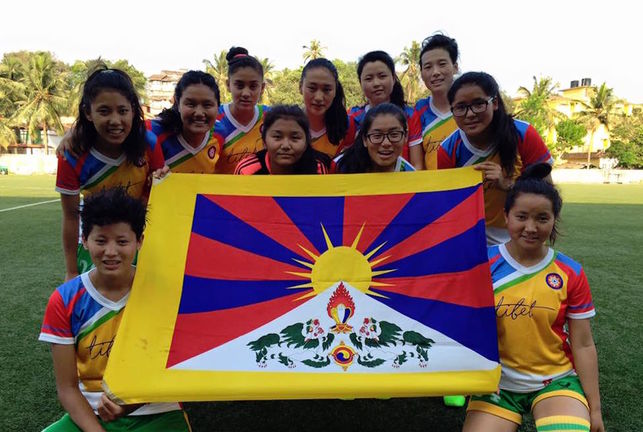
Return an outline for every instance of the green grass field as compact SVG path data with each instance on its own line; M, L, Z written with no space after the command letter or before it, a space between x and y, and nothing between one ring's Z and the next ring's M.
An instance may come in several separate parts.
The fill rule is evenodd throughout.
M564 201L562 231L557 247L584 264L592 288L598 314L593 323L594 334L599 355L601 389L604 419L609 431L638 431L643 427L643 407L640 403L638 386L643 380L642 314L639 310L643 280L643 185L562 185ZM61 416L62 410L57 400L48 346L36 341L46 302L53 289L62 282L64 272L60 236L60 203L52 202L10 210L14 207L56 199L53 176L1 176L0 181L0 326L2 333L0 348L0 402L3 412L0 418L0 431L33 431L41 429ZM230 431L257 430L389 430L394 428L423 431L458 431L464 418L464 409L447 409L438 398L408 399L341 401L337 400L240 402L187 404L187 409L195 431L213 430ZM520 431L534 431L533 424L528 421Z

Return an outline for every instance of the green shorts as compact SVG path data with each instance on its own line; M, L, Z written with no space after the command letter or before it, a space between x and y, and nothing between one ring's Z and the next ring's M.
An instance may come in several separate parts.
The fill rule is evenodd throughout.
M553 381L541 390L527 393L518 393L505 390L500 390L499 394L477 395L471 396L468 404L467 411L480 411L492 414L520 425L522 421L522 415L531 411L536 404L545 399L557 396L564 396L571 397L580 401L588 408L588 405L579 378L575 375L570 375Z
M92 261L88 250L84 248L79 242L77 250L77 262L78 274L84 273L94 268L93 262ZM138 255L138 250L132 264L132 265L136 266Z
M98 418L101 425L107 432L133 431L144 432L154 432L158 431L171 432L190 432L191 428L187 416L183 410L176 410L157 414L134 416L128 416L120 418L111 422L104 422ZM43 432L83 432L73 421L67 412L61 419L44 429Z

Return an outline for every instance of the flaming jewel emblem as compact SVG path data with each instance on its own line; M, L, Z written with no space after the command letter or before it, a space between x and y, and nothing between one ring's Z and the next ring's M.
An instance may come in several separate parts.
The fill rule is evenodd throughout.
M336 324L329 329L334 333L338 334L345 333L352 333L353 327L346 322L354 315L355 309L355 305L351 296L342 283L338 287L331 296L327 308L327 312L330 318L334 320Z

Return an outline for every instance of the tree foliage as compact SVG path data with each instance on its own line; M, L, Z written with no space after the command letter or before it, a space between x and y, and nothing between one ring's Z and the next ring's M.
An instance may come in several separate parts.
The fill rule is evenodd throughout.
M560 121L556 126L557 137L556 142L550 149L554 157L559 158L566 152L570 151L574 147L583 145L583 140L587 133L587 129L582 123L577 120L571 119L566 119Z
M221 103L227 103L231 101L231 96L226 84L228 77L228 64L226 58L227 50L223 50L213 56L213 61L206 59L202 60L205 66L205 71L213 76L219 88Z
M630 116L621 115L613 119L613 127L610 131L611 144L605 153L610 157L618 159L618 166L625 168L643 168L643 114L639 111Z
M530 90L525 87L520 87L518 91L524 98L515 109L515 113L516 117L528 122L534 127L550 146L553 144L551 133L555 126L557 120L564 117L553 106L552 101L556 95L556 91L558 84L553 82L552 77L543 77L539 79L534 76L533 81L532 89Z
M413 40L410 47L404 47L403 52L394 60L405 68L404 69L399 76L404 92L405 98L409 104L412 104L420 98L421 88L421 84L420 68L418 60L420 56L421 48L420 44L416 41Z
M306 63L311 60L324 57L324 51L327 47L322 46L320 40L311 40L308 46L305 45L301 47L305 49L305 51L303 55L304 63Z

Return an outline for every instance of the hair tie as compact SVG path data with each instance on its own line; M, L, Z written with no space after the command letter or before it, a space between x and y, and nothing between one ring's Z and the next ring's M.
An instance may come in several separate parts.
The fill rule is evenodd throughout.
M248 55L249 54L240 53L235 55L234 54L233 59L244 57L247 57Z

